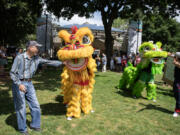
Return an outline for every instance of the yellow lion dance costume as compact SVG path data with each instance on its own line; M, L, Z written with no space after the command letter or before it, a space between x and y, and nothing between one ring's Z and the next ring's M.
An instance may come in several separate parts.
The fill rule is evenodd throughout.
M90 113L88 112L93 112L92 107L92 98L93 86L95 82L94 78L95 76L94 72L96 71L96 65L95 61L92 57L93 51L94 53L94 49L91 45L94 39L94 38L90 29L86 27L81 28L78 30L76 26L72 28L72 34L70 34L65 30L61 30L58 34L60 38L64 40L65 44L65 47L61 48L57 53L58 57L65 65L63 72L61 75L62 80L61 81L61 89L63 90L62 94L64 95L63 99L63 103L68 105L67 106L67 111L66 115L68 120L72 120L72 117L79 118L81 113L81 110L86 114Z

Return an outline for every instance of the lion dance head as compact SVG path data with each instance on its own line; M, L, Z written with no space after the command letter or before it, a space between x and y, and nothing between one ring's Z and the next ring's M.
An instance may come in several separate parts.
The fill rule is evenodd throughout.
M93 35L90 29L86 27L81 28L79 29L75 26L73 27L72 28L72 34L69 33L65 30L61 30L58 34L61 39L63 39L65 46L60 49L57 53L58 57L65 65L63 72L61 75L61 89L63 90L62 94L64 95L63 99L63 103L67 105L67 116L69 120L73 117L79 118L80 116L81 110L86 114L87 114L92 111L92 96L93 86L95 82L94 78L95 74L94 73L96 70L96 65L95 61L92 57L93 51L94 53L94 48L92 47L92 43L94 39Z

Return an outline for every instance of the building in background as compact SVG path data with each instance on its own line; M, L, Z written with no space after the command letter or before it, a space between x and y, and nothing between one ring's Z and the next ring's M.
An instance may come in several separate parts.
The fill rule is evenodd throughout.
M41 54L45 54L47 56L51 58L53 57L53 48L52 43L54 31L53 29L52 18L50 14L44 14L46 15L42 15L39 19L38 17L37 24L37 33L36 31L37 38L37 42L43 45L42 46L40 49Z
M129 56L133 56L131 55L136 54L138 53L138 49L142 42L142 21L130 21L130 22L128 30L128 39L127 54Z
M59 31L63 29L67 30L70 34L71 32L71 27L75 25L76 26L79 28L83 27L87 27L91 29L93 33L94 37L93 47L98 51L106 53L105 52L105 37L104 26L99 26L95 24L90 24L87 22L80 25L81 24L75 24L67 25L60 27L57 28L57 31ZM117 51L121 51L121 49L123 41L126 31L121 30L114 28L112 28L112 33L114 40L113 50ZM54 44L55 48L59 48L57 47L61 46L61 41L58 36L57 34L54 38Z
M78 27L79 28L83 27L87 27L91 29L93 33L94 37L93 47L97 50L94 52L98 52L105 53L105 37L104 26L99 26L95 24L90 24L87 22L80 25L81 24L74 24L61 26L52 23L52 19L50 15L42 15L39 19L38 17L37 34L37 41L41 44L42 44L41 50L41 54L46 54L46 56L51 58L56 59L57 57L57 52L62 46L62 41L58 36L58 32L63 29L67 30L70 34L71 33L71 29L74 25ZM124 39L127 34L127 31L114 28L112 28L112 35L114 39L113 51L116 52L124 51L123 52L127 53L127 50L123 50ZM125 46L127 46L126 43Z

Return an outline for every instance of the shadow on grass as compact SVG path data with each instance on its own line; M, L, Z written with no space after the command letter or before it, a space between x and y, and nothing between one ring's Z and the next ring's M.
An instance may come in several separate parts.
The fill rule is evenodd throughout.
M9 115L6 119L6 121L5 119L6 124L11 126L17 130L17 126L16 115L14 112L15 112L14 108L13 99L10 95L10 93L12 90L12 85L11 85L12 83L8 81L7 83L7 81L2 84L0 84L0 89L1 87L0 92L0 115L6 114L4 115Z
M41 107L42 116L43 115L65 115L66 113L66 108L64 104L63 103L63 96L59 95L58 95L55 100L59 102L57 103L49 103L40 105Z
M171 88L167 89L168 88L165 89L161 87L158 86L157 89L161 91L167 91L171 90Z
M142 96L138 97L139 98L134 98L132 94L132 91L128 89L126 89L120 90L122 89L118 90L120 91L114 92L121 95L124 97L126 97L136 99L142 98L143 99L148 99ZM114 88L118 89L117 86Z
M33 79L34 82L35 80L34 85L35 89L40 90L47 90L47 89L51 91L57 91L57 90L60 86L60 79L61 81L60 75L62 71L62 69L60 69L52 67L48 67L48 68L44 70L40 73L37 74Z
M2 83L4 84L0 84L0 115L5 114L13 113L14 111L13 99L10 95L11 89L11 83L7 82Z
M96 74L95 76L96 78L103 77L109 77L106 75L102 75Z
M5 121L7 125L11 126L13 128L17 131L18 131L17 122L16 113L10 113L12 114L8 116Z
M6 122L6 124L10 126L16 130L17 131L18 131L17 120L16 113L10 113L12 114L8 116L5 122ZM32 123L28 120L26 120L27 124L27 126L31 127L30 126L30 123ZM28 115L32 115L30 113L26 113L26 117Z
M164 108L160 107L160 105L158 105L148 104L148 105L141 103L138 104L145 106L145 108L141 109L138 111L136 112L141 112L145 110L156 110L166 113L171 114L174 112L169 110L168 110Z
M174 96L173 92L165 92L157 91L158 94L161 94L167 96L174 97Z
M171 89L171 91L168 89L164 89L160 87L157 87L158 90L157 91L158 94L162 94L162 95L174 97L173 91Z
M163 85L166 84L162 81L155 81L155 84L159 85Z
M116 93L122 95L123 97L127 97L132 98L132 96L131 91L126 89L127 90L119 90L114 93ZM119 89L117 87L114 88Z

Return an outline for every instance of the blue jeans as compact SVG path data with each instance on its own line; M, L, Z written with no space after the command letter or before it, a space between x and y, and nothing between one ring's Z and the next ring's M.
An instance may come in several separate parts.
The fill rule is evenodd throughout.
M26 93L23 92L19 90L19 86L13 83L12 88L14 104L17 118L18 130L21 132L25 132L27 131L26 118L26 99L29 106L31 113L32 120L30 126L34 128L40 128L41 115L40 106L37 99L34 87L32 83L33 82L29 82L23 81L22 84L25 85L26 89Z

